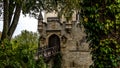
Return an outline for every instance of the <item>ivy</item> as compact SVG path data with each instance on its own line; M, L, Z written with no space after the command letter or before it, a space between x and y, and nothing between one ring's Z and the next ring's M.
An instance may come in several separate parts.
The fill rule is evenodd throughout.
M86 30L85 31L87 35L87 39L90 43L90 47L92 56L93 64L89 67L94 68L111 68L119 66L120 64L119 65L120 59L120 54L119 56L120 52L120 19L119 21L120 15L120 4L119 0L83 0L82 5L81 3L82 8L81 12L82 12L81 14L83 18L83 24Z
M54 63L52 68L61 68L62 61L62 57L61 53L58 53L53 59L53 61Z

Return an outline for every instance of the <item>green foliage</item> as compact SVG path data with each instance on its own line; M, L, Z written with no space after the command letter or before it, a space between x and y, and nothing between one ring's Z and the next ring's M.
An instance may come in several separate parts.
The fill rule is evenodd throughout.
M52 68L61 68L62 61L62 57L61 53L58 53L53 59L53 61L54 63Z
M12 48L12 44L11 44L6 41L5 41L1 43L0 46L0 66L1 68L8 67L14 67L12 68L17 67L21 64L17 63L15 63L19 61L14 62L15 60L14 54L15 55L16 54L14 50ZM10 64L14 63L13 64L13 65Z
M5 67L9 68L7 67L14 68L46 68L45 65L45 64L42 58L40 56L39 61L35 61L34 56L35 58L35 54L37 51L36 52L37 48L37 37L38 37L37 33L27 32L29 31L23 31L21 35L16 36L12 41L13 42L9 42L6 40L0 44L0 68L5 68Z
M23 30L21 33L21 34L15 37L12 41L16 42L15 44L16 44L17 46L14 47L18 47L21 46L22 47L23 46L23 48L25 48L31 51L37 49L38 46L37 46L38 45L38 39L39 37L37 33L29 32L29 31ZM18 42L18 43L17 42ZM13 44L14 44L14 43ZM17 43L17 44L16 43Z
M94 48L94 51L98 52L96 53L92 53L93 57L94 60L95 58L94 62L95 64L93 68L95 67L100 68L110 68L118 66L120 64L118 63L120 60L120 54L119 56L120 50L120 45L115 41L117 40L111 39L103 39L105 40L101 40L99 46L96 46L96 48Z
M58 1L54 0L4 0L1 2L5 4L2 6L1 7L1 8L5 7L5 8L0 10L0 11L4 11L3 14L4 18L2 19L4 20L3 23L4 21L3 26L4 24L3 28L1 40L2 42L4 39L8 39L10 41L15 30L17 26L19 19L21 11L22 11L22 12L24 15L29 14L31 17L38 18L40 12L43 10L50 12L51 11L58 10L58 3L62 1L63 0ZM59 7L59 8L63 8L61 7Z
M70 20L74 12L78 12L77 13L80 11L81 7L80 3L82 2L79 0L59 0L55 2L59 5L56 6L58 6L57 10L58 12L58 16L62 17L62 14L66 19L67 21Z
M93 65L90 66L93 68L110 68L117 67L120 61L120 54L119 56L120 50L119 52L120 48L120 42L119 44L120 40L119 38L120 36L120 21L119 19L120 15L119 2L116 0L112 1L114 0L103 0L105 1L97 0L83 0L82 5L83 24L86 29L87 37L88 41L90 41L90 45L92 57L93 63L94 61Z

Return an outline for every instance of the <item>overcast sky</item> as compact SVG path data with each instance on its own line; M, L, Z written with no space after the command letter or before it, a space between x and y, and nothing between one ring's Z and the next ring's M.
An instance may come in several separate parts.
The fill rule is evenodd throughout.
M21 33L22 30L26 30L30 31L37 32L37 19L35 19L32 17L26 16L26 17L22 15L21 14L18 25L15 31L13 36L15 36ZM2 31L3 27L3 23L4 22L0 21L0 31Z

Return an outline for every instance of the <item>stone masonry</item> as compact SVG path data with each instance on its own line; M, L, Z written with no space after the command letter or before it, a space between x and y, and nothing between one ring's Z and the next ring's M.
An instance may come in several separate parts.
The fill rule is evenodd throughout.
M84 27L81 25L80 24L77 13L74 13L71 20L70 21L66 21L64 17L63 18L59 18L57 17L57 13L53 12L54 13L45 13L44 18L42 14L41 13L38 19L38 30L40 34L40 38L39 43L40 41L40 47L47 46L49 45L50 41L49 37L50 38L53 35L58 36L60 44L60 50L62 54L62 68L89 68L89 67L92 63L90 52L89 45L90 44L86 42L86 34L84 32ZM52 61L49 62L52 63Z

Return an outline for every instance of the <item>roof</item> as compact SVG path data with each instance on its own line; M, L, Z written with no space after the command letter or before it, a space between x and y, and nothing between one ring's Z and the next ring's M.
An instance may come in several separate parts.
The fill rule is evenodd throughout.
M40 11L38 18L38 20L43 20L43 17L41 12Z

